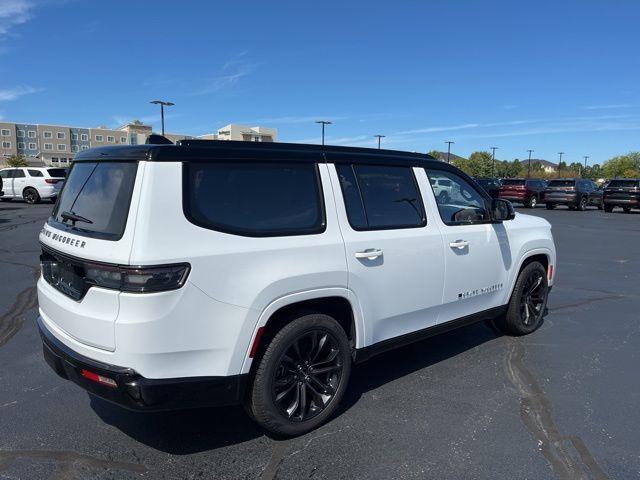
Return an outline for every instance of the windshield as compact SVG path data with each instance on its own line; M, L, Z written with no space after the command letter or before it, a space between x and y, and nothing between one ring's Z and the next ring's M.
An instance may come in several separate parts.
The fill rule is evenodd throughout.
M506 179L502 181L502 186L520 186L525 185L525 180L523 179Z
M637 187L639 182L636 180L612 180L607 186L607 188L630 188Z
M76 233L111 240L118 240L124 232L138 164L134 162L80 162L74 164L65 183L61 196L51 219L55 226L73 229Z
M573 180L553 180L549 182L548 187L571 187L575 186L575 181Z

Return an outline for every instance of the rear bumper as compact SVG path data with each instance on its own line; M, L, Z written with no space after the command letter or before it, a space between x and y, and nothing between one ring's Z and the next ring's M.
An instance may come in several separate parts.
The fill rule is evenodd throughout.
M530 198L525 194L520 195L508 194L499 194L498 198L514 202L522 203L523 202L528 198Z
M627 206L640 205L640 200L636 198L604 198L603 203L606 205L622 205Z
M578 195L574 193L575 194L548 194L546 193L542 195L542 201L549 203L560 204L572 204L576 203L578 199Z
M48 330L41 318L37 319L43 345L43 353L46 362L59 376L73 382L94 395L132 410L154 411L240 404L244 396L248 375L240 375L213 377L196 377L161 379L146 379L130 368L106 364L80 355L63 344ZM86 378L82 374L83 369L116 382L116 386L108 386Z

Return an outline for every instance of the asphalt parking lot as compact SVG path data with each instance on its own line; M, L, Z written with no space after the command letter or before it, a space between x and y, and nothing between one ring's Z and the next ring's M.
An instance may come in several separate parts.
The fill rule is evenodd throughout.
M339 416L318 430L297 439L283 441L269 438L246 417L241 407L154 414L131 413L92 397L76 386L55 376L44 362L35 322L37 316L35 285L39 253L37 235L52 206L48 204L30 206L16 201L0 204L0 479L176 478L183 479L416 478L569 479L640 478L640 374L640 214L606 213L591 209L586 212L538 209L518 211L542 216L551 221L558 251L557 284L550 297L549 312L542 327L530 336L516 339L502 336L485 324L478 324L379 356L356 368Z

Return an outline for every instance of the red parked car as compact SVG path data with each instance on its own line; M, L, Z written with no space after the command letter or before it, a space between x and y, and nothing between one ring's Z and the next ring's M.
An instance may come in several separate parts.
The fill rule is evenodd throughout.
M500 188L499 198L508 200L515 203L520 203L529 208L534 208L540 201L542 193L546 187L546 181L538 179L510 178L512 179L504 179Z

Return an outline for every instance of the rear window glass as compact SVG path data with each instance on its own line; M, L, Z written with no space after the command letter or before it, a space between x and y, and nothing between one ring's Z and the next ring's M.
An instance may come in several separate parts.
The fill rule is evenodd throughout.
M337 170L339 175L349 221L354 229L384 229L419 227L427 224L423 206L412 170L407 167L360 165L338 165Z
M122 237L125 227L138 165L137 162L80 162L74 164L62 190L61 196L52 217L55 226L61 226L71 229L76 233L109 240L117 240Z
M222 163L188 163L185 167L185 212L190 221L200 226L225 232L249 236L273 236L310 234L324 231L324 211L316 164L307 163Z
M64 178L66 174L66 170L62 168L48 168L47 171L50 177L57 178Z
M636 180L611 180L607 187L612 188L630 188L637 187L639 182Z
M502 181L502 186L521 186L525 185L525 180L521 179L506 179Z
M548 187L571 187L575 186L575 181L573 180L552 180L548 183Z

